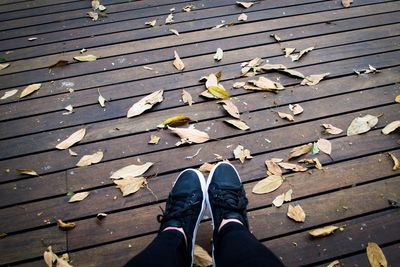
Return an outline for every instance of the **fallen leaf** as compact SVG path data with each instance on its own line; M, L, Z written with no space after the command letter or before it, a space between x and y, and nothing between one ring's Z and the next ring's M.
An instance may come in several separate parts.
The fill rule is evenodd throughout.
M31 169L17 169L17 171L18 173L32 176L39 176L39 174L35 171Z
M276 161L270 160L266 160L265 163L266 166L268 171L272 174L275 175L282 176L282 171L280 167L279 166Z
M135 177L129 176L119 180L114 180L114 183L117 185L116 188L119 188L124 196L127 196L136 192L141 188L146 186L147 184L147 180L143 177Z
M165 24L171 24L175 21L173 19L174 17L172 13L168 15L165 21Z
M3 63L5 64L0 64L0 70L2 70L10 66L10 64L8 63Z
M153 164L152 162L146 162L145 164L141 165L136 165L134 164L126 166L116 171L112 174L110 178L115 179L117 179L129 177L136 177L140 176L146 172Z
M72 156L77 156L78 154L72 150L70 148L69 150L69 154Z
M290 189L285 193L284 197L284 201L287 202L291 201L292 199L293 190L291 189Z
M294 121L294 119L292 115L287 113L279 112L277 112L279 117L283 119L285 119L289 121Z
M362 117L358 117L353 120L347 130L347 136L350 136L359 134L367 132L378 123L378 117L369 114Z
M210 172L215 165L216 164L211 164L206 162L207 163L202 164L199 168L199 171L204 172Z
M370 65L369 64L369 68L365 70L365 74L374 73L376 73L381 72L374 67Z
M175 51L174 50L175 61L174 59L173 64L177 70L178 69L180 71L182 71L185 67L184 63L183 62L180 58L177 52Z
M300 205L293 206L289 204L288 209L287 216L297 222L304 222L306 217L306 215L304 211L303 210Z
M76 166L81 167L85 166L89 166L93 164L97 163L101 161L103 157L103 152L101 151L99 151L95 153L90 155L84 155L79 161L76 165Z
M192 120L188 117L183 115L179 115L169 118L163 122L160 126L160 127L171 126L173 127L180 126L184 125L190 122Z
M181 139L182 140L176 144L179 145L184 144L199 143L203 143L209 140L210 139L207 133L196 129L193 128L195 127L183 128L175 128L168 126L167 126L172 132L178 135Z
M69 259L69 257L67 253L64 253L62 256L57 258L57 262L56 267L71 267L73 266L68 263Z
M310 85L308 86L316 85L323 79L331 73L324 73L322 74L312 75L306 76L302 82L301 81L301 85Z
M28 38L28 41L34 41L38 39L37 37L32 37Z
M105 107L105 102L107 101L101 94L98 88L98 95L99 93L98 100L98 101L101 107Z
M149 70L155 70L152 68L147 66L143 66L144 69Z
M88 54L90 55L78 56L72 57L76 60L82 62L91 62L97 60L97 57L94 55Z
M228 100L217 101L218 104L222 104L224 109L228 112L228 114L235 118L240 119L240 116L239 111L237 107L232 101Z
M312 145L311 153L314 155L319 153L319 149L315 141Z
M41 88L41 84L39 83L37 84L32 84L26 87L21 93L19 97L20 98L22 98L40 89Z
M270 34L271 37L275 39L275 41L280 42L281 40L281 38L276 34Z
M152 134L150 135L150 139L148 143L151 144L158 144L158 143L160 139L161 138L156 135Z
M343 131L343 130L334 126L330 124L322 124L322 127L326 128L325 129L324 133L336 135L342 133Z
M183 89L181 94L182 100L183 102L189 104L187 105L192 106L193 102L193 101L192 97L190 93Z
M70 203L77 202L81 201L88 197L88 195L91 193L89 192L80 192L75 194L70 198L68 202Z
M272 204L277 207L280 207L285 202L291 201L292 193L293 193L292 189L289 189L287 192L277 196L273 201Z
M292 170L298 172L302 172L307 171L307 168L303 166L296 164L291 163L279 162L278 165L283 168L285 169Z
M337 260L336 260L332 262L328 265L326 266L329 267L340 267L341 266L339 261Z
M91 2L92 8L95 12L99 7L100 5L100 1L98 0L92 0Z
M230 97L230 94L223 88L216 86L211 86L207 88L210 93L214 96L219 99L226 99Z
M214 74L213 73L203 78L206 80L205 84L206 88L208 88L212 86L216 86L217 87L219 86L218 81L218 77Z
M214 56L214 60L219 61L223 58L223 50L220 48L218 48Z
M156 25L157 21L155 18L154 20L145 22L145 25L147 25L151 27L154 27Z
M395 97L395 102L400 103L400 95L399 95Z
M236 1L236 4L247 9L251 7L254 3L250 2L244 2Z
M263 61L262 59L257 57L257 58L252 59L250 62L246 63L247 64L242 63L242 67L241 71L242 75L246 75L249 71L263 63Z
M292 60L292 61L296 61L300 60L300 58L314 49L314 47L309 47L307 48L303 50L302 50L297 54L290 55L290 56Z
M60 67L65 66L69 64L69 61L65 60L60 60L54 64L49 66L48 68Z
M188 4L190 5L186 5L185 8L184 6L182 10L185 12L190 12L195 9L195 6L192 4Z
M18 91L17 89L12 89L14 90L6 91L2 97L0 99L3 100L8 98L16 94Z
M283 90L284 88L285 87L281 84L277 82L275 82L269 79L262 76L260 76L258 80L251 80L247 82L253 84L256 86L260 88L260 90Z
M400 120L396 120L398 121L394 121L385 126L382 130L382 133L386 135L387 135L392 132L396 130L396 129L400 127Z
M247 21L248 17L246 14L243 13L239 15L238 20L239 21Z
M67 110L67 112L63 112L62 115L69 115L73 113L74 111L74 109L72 105L69 105L67 106L63 109Z
M241 88L247 83L243 82L236 82L233 84L233 88Z
M245 131L250 129L250 127L244 122L240 120L234 119L230 119L232 120L224 120L224 122L225 122L236 127L241 130Z
M312 143L308 143L308 144L293 148L289 153L288 159L295 158L293 157L298 157L305 154L309 153L311 150L313 145Z
M246 159L252 159L251 153L249 149L245 149L242 145L238 145L234 150L233 153L235 157L235 159L239 159L242 164L243 164Z
M153 107L154 104L159 103L163 101L163 90L159 90L155 92L154 92L149 95L148 95L137 102L128 110L127 117L129 118L140 115L141 114L145 111Z
M315 159L302 159L297 162L301 163L305 163L307 164L314 165L317 169L321 170L323 169L322 165L319 160L318 158L313 158Z
M84 128L81 129L75 132L66 139L58 144L57 143L56 148L61 150L66 149L67 149L76 143L82 140L86 133L86 129Z
M63 222L61 219L57 219L56 222L59 228L59 229L64 230L68 230L73 229L76 225L76 224L72 222L68 223Z
M52 267L54 262L56 262L57 258L58 258L56 254L53 253L51 245L50 247L49 245L46 251L45 251L43 255L44 259L45 262L48 267Z
M98 220L102 220L108 216L108 214L104 213L98 213L96 216L96 217Z
M381 249L376 243L372 242L368 242L367 248L366 250L369 262L371 266L372 267L387 267L388 265L386 258Z
M304 74L300 73L300 72L295 70L289 69L284 65L280 64L264 64L264 65L257 67L255 67L255 70L258 71L271 71L271 70L285 73L296 77L304 79L305 78Z
M300 114L304 111L302 107L298 104L291 105L290 103L289 108L295 116L296 115Z
M350 7L353 2L353 0L343 0L341 1L343 6L346 8Z
M318 149L323 152L329 155L331 154L332 148L331 142L328 140L320 138L317 142Z
M206 250L205 250L201 247L199 245L195 244L194 251L194 265L201 267L207 267L213 265L213 261L212 257L208 254Z
M289 57L296 49L297 48L283 48L284 54L285 52L285 57Z
M400 163L396 156L393 153L389 152L388 153L388 154L391 158L392 159L394 164L393 167L393 171L399 170L400 168Z
M201 96L212 99L219 99L213 95L207 90L206 90L204 91L199 95Z
M326 226L324 227L311 230L308 232L311 236L316 237L321 237L326 236L331 234L336 230L340 228L336 226Z
M168 30L178 36L180 35L178 31L174 29L170 29Z
M253 187L252 192L256 194L263 194L271 192L275 190L281 186L283 182L283 181L282 177L278 175L272 175L261 180Z

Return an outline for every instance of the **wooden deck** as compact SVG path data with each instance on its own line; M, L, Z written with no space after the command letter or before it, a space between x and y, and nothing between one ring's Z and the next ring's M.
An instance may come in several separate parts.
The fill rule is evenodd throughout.
M204 162L216 163L214 152L229 160L239 169L249 200L249 218L253 234L278 255L287 266L325 266L337 259L345 266L369 266L365 250L367 242L376 242L383 250L391 267L400 266L400 210L390 206L388 199L400 201L399 171L392 171L393 164L386 152L392 152L400 158L399 131L384 136L380 130L389 123L400 118L400 104L395 102L395 97L400 94L400 1L374 0L355 0L351 8L344 8L338 0L266 0L258 2L248 9L241 8L232 0L211 1L161 0L138 1L118 0L102 0L109 16L92 22L85 14L92 8L89 0L0 0L0 56L12 65L0 72L0 94L18 88L18 94L0 101L0 232L8 234L0 240L0 265L45 266L42 256L49 244L58 255L68 252L73 266L120 266L144 248L155 236L159 225L156 219L177 174L185 168L197 168ZM316 141L320 138L330 139L332 146L331 157L321 152L316 155L325 167L322 171L312 168L302 173L284 172L285 181L277 191L257 196L251 192L254 185L266 176L265 160L272 158L286 159L291 148ZM232 83L252 79L240 76L240 63L259 57L270 63L279 63L308 75L330 72L329 76L315 86L300 86L300 80L274 72L262 75L273 80L279 80L286 88L277 94L234 89ZM219 71L223 72L221 82L228 91L251 129L243 132L222 122L230 117L216 101L199 96L205 87L198 78ZM145 175L152 192L144 188L125 198L109 178L111 173L127 165L148 162L155 163ZM166 119L176 115L188 115L197 129L207 131L211 138L207 143L176 147L177 137L167 130L160 130L155 127ZM138 117L128 119L125 114L131 105L150 93L164 89L164 101ZM378 124L366 134L347 137L346 130L353 118L367 114L380 115ZM65 150L56 150L55 145L80 128L86 128L87 133L83 140L71 148L80 156L74 158ZM330 236L316 239L309 238L308 230L332 224L346 227ZM295 63L283 56L281 47L294 47L300 50L312 46L316 48ZM301 204L307 216L304 223L296 223L286 216L288 204ZM210 249L211 221L206 217L201 224L197 243ZM87 167L75 167L79 157L99 151L105 152L101 162ZM291 122L278 118L276 111L289 113L288 104L300 104L305 110ZM250 150L254 158L242 164L233 158L233 150L239 143ZM292 188L293 200L279 208L272 206L272 199ZM100 58L93 62L77 62L72 59L84 48ZM22 99L18 98L22 88L34 83L42 83L40 90ZM344 130L341 135L325 135L321 133L323 123L330 123ZM68 203L68 192L90 192L89 198L77 203ZM178 52L186 66L182 73L173 67L174 49ZM77 223L71 231L61 231L55 223L56 219ZM191 93L195 102L191 107L181 101L182 88ZM370 64L381 72L357 76L353 70L366 69ZM35 177L18 174L16 169L34 169L41 176ZM224 49L224 58L219 62L214 61L213 56L218 47ZM157 146L148 144L150 134L156 134L162 138ZM70 61L68 66L48 69L51 65L62 59ZM171 8L175 8L173 23L166 26L164 22ZM98 90L108 101L103 109L98 103ZM195 11L182 13L182 7L194 3ZM248 15L248 21L238 23L237 18L242 12ZM101 212L108 213L107 217L99 223L95 216ZM144 23L157 18L157 27L150 28ZM68 104L74 107L74 114L63 115ZM278 34L281 40L278 44L270 34ZM181 33L177 37L168 29L176 29ZM212 30L223 20L225 27ZM185 158L200 151L192 160Z

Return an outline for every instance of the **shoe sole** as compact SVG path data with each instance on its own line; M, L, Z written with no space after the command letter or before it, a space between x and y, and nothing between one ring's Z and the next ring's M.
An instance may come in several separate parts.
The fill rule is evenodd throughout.
M213 167L209 174L207 179L206 192L207 192L206 197L206 203L210 211L210 212L212 220L213 233L215 229L215 227L213 214L212 212L209 198L208 193L208 189L212 179L211 179L214 173L214 172L219 165L226 164L230 165L235 171L240 182L242 182L239 174L235 167L230 163L226 162L219 162ZM214 243L213 241L212 250L212 255L213 263L213 267L217 267L216 266L214 259Z
M206 209L206 200L207 196L206 192L206 182L203 174L199 171L195 169L185 169L187 170L183 171L179 174L177 179L175 180L174 185L179 178L182 173L186 171L190 170L195 172L199 178L200 183L203 194L203 200L200 213L198 217L194 231L192 237L192 249L191 256L192 260L190 266L190 267L193 266L194 253L195 241L198 230L199 225Z

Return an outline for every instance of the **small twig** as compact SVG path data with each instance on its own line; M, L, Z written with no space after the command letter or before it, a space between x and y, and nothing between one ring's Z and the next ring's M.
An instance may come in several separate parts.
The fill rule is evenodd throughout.
M159 200L159 199L155 193L153 191L148 185L147 183L146 187L155 198L157 203Z
M199 148L195 154L191 156L187 156L184 158L190 160L194 158L198 155L202 148Z

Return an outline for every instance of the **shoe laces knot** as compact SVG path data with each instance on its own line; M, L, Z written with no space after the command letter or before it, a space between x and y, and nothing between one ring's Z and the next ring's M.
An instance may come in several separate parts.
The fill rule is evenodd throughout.
M227 212L232 211L240 212L244 210L248 204L248 200L242 190L234 189L225 189L221 190L218 190L216 194L215 200L215 204L227 211Z
M169 197L168 204L165 211L160 207L162 214L157 215L157 221L162 224L171 220L175 220L180 222L183 225L185 222L182 217L190 216L194 214L193 206L199 202L196 198L196 194L192 193L190 196L184 195L173 195Z

